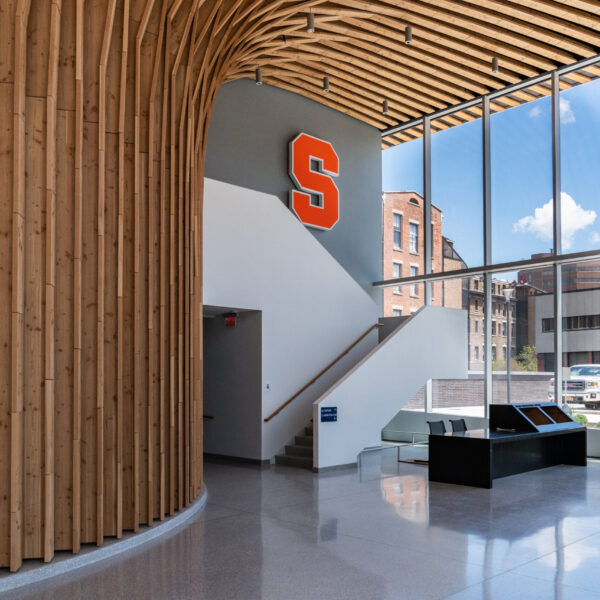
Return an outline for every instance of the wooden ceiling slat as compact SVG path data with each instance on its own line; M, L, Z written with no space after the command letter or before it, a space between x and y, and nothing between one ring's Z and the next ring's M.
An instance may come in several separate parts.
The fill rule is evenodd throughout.
M432 60L423 60L419 58L419 52L413 52L407 51L408 47L404 43L396 41L392 50L391 42L379 36L368 33L368 26L363 30L359 30L345 26L340 26L333 23L327 23L324 28L328 31L333 31L346 36L350 41L350 43L368 51L373 49L374 45L378 47L374 49L377 55L385 57L393 61L399 58L404 64L421 72L443 77L447 81L459 86L468 86L473 90L479 90L479 95L487 92L489 87L497 85L497 81L491 74L488 68L486 73L478 72L467 67L449 63L439 57Z
M512 3L508 2L499 2L495 0L462 0L462 2L516 19L513 23L518 24L520 32L528 32L527 26L520 25L523 23L529 23L537 28L542 28L547 31L536 30L535 34L544 42L555 44L563 43L565 49L569 49L576 54L587 57L594 54L583 54L576 49L580 47L585 51L587 45L575 43L579 40L594 47L600 45L600 34L590 30L589 25L587 28L576 25L567 20L549 16L545 13L527 6L527 2ZM563 36L574 39L565 39ZM529 4L537 4L533 2Z
M392 80L399 80L403 79L416 89L420 89L422 92L446 102L454 103L458 100L465 100L477 95L465 89L447 83L439 77L433 76L427 78L427 83L422 80L417 79L415 72L403 67L399 62L397 67L387 59L383 59L375 54L353 48L349 50L348 46L334 42L326 41L320 45L341 53L345 53L360 60L367 68L387 73L387 77Z
M432 5L440 18L469 27L472 31L493 37L507 44L514 44L518 41L522 47L563 64L568 64L574 61L574 56L585 57L593 56L594 52L590 46L573 41L568 38L553 32L549 32L530 24L523 24L516 19L505 18L489 10L480 9L468 5L466 0L457 1L453 0L400 0L401 5L410 5L414 11L431 10Z
M255 68L262 67L264 81L302 95L380 128L390 127L452 106L574 62L583 57L594 57L600 47L600 1L594 0L226 0L219 15L220 22L233 22L235 42L229 50L226 80L254 76ZM551 94L548 81L492 99L491 107L494 112L525 104ZM480 118L482 107L476 105L437 118L431 129L438 131ZM600 64L581 71L570 72L561 78L560 89L567 89L600 76ZM382 139L382 148L419 138L423 128L413 127ZM315 14L316 33L306 32L306 15L310 10ZM413 29L413 44L404 45L404 29L409 23ZM323 75L329 76L331 91L328 95L320 90ZM491 73L492 57L499 59L499 73ZM382 100L389 102L389 114L382 115Z
M316 60L320 57L331 59L333 64L339 61L339 67L360 73L364 78L377 77L384 87L382 91L397 85L402 89L430 106L440 108L455 100L452 96L438 90L431 84L421 83L417 80L394 73L378 67L375 63L363 60L344 50L343 45L341 51L324 47L320 45L303 49L303 52L312 54L310 60ZM299 62L303 59L300 53Z
M505 4L511 5L524 6L566 21L571 22L596 31L600 31L600 23L590 10L581 10L581 7L574 7L578 2L568 2L563 5L559 2L548 0L509 0ZM598 8L598 3L596 0L594 8ZM600 11L596 14L600 15Z
M411 55L434 64L437 62L449 69L453 69L461 73L466 67L469 72L478 72L489 78L490 70L489 60L483 60L477 55L459 51L457 48L451 48L430 42L428 38L423 35L423 30L419 29L420 38L418 43L407 47L403 42L403 32L397 26L397 22L387 18L378 16L369 22L352 19L347 19L343 21L364 31L370 31L385 40L392 40L396 43L395 47L402 58ZM518 74L512 72L507 69L503 69L498 74L494 74L493 84L497 85L497 78L508 84L519 82L523 78ZM375 24L380 22L391 24L393 28ZM530 75L536 74L536 70L530 70Z
M360 79L356 77L356 83L347 80L343 78L334 78L335 87L339 88L349 98L353 99L360 104L367 106L373 111L382 110L382 104L384 99L388 99L390 116L386 116L382 115L382 119L390 126L400 120L410 119L410 116L403 110L406 108L394 99L387 98L383 98L379 95L360 85ZM314 68L311 64L307 65L303 65L296 63L282 63L279 68L273 69L271 66L264 71L264 76L277 75L283 72L293 72L301 74L308 77L313 81L320 82L323 70Z
M505 68L521 76L521 78L534 76L541 70L547 70L552 68L553 64L548 61L544 61L533 55L530 62L524 58L525 53L521 52L517 58L505 54L497 44L495 46L485 45L483 39L479 44L477 40L469 40L470 32L465 30L442 25L434 22L430 19L419 16L411 20L415 25L414 40L411 49L426 43L432 47L432 51L438 53L446 51L461 62L470 58L476 58L483 62L489 71L491 56L498 56ZM392 31L396 31L402 40L405 24L409 21L393 17L377 15L372 19Z
M515 35L498 27L480 25L467 18L462 18L458 15L454 15L449 18L445 13L427 5L420 5L414 0L409 3L398 0L397 5L392 5L387 1L378 2L379 13L401 20L404 25L409 24L413 25L414 29L413 33L414 43L418 43L419 31L417 27L422 25L427 28L436 32L438 41L442 44L450 39L466 41L487 51L488 61L494 56L505 56L535 67L539 71L552 70L555 66L555 59L543 52L549 47L543 45L539 52L528 50L528 40L525 36ZM373 3L362 0L343 0L354 5L368 6ZM566 63L573 62L575 58L566 53L560 52Z

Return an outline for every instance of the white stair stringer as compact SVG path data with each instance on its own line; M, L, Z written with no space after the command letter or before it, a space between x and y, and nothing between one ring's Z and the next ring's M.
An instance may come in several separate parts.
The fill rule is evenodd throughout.
M357 463L357 455L366 447L381 445L381 429L397 414L423 385L430 379L452 379L467 378L468 358L467 311L433 306L428 306L421 309L401 325L343 376L313 404L314 452L314 467L318 470ZM337 422L319 422L320 407L337 407Z

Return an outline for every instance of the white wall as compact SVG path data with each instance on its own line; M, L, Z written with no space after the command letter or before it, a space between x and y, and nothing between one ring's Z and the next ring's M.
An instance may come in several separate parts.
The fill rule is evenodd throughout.
M206 178L205 185L203 231L204 259L204 304L262 310L262 415L263 419L290 397L373 324L377 322L379 308L371 298L307 230L277 197ZM269 423L262 423L262 454L252 458L269 459L309 422L312 415L311 403L343 373L377 344L377 335L376 330L312 388L297 399Z
M319 469L356 463L359 452L365 447L379 445L381 441L381 430L414 395L427 380L447 378L466 379L468 366L467 311L430 306L422 309L404 323L317 400L313 404L315 467ZM320 423L319 418L320 408L326 406L338 406L338 421Z

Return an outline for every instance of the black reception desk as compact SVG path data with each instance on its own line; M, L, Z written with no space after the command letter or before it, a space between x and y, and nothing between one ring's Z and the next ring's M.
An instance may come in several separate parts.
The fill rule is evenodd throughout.
M546 423L541 426L526 422L520 423L518 415L510 422L506 421L515 431L496 431L498 414L506 417L507 408L505 404L495 416L493 409L490 413L490 424L493 428L433 435L429 436L429 479L432 481L488 488L492 487L494 479L560 464L585 466L587 462L586 457L586 428L580 426L566 415L562 423ZM531 429L528 431L519 431L519 429ZM552 411L557 410L553 404ZM543 409L543 405L535 406Z

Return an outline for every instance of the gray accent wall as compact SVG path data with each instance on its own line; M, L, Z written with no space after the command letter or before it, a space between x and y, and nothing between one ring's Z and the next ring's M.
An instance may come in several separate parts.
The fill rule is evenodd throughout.
M288 144L298 133L303 132L331 142L340 160L340 174L335 180L340 192L340 220L330 232L307 228L312 234L364 289L377 301L380 292L371 287L372 282L382 279L381 137L378 130L344 114L292 93L268 85L258 86L251 80L243 79L223 85L219 91L209 129L205 173L207 177L253 190L275 195L287 206L290 191L294 185L288 174Z

